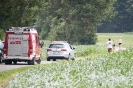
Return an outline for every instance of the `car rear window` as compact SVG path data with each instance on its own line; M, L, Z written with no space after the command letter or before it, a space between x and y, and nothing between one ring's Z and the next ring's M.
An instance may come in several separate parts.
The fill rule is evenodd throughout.
M64 48L64 45L62 44L50 44L49 48Z

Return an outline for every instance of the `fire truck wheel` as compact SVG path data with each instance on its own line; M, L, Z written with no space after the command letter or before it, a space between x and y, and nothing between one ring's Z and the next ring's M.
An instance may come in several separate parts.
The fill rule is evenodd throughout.
M41 62L41 58L38 59L40 60L36 60L37 64L40 64Z
M8 64L12 64L12 61L11 60L7 61L10 63Z
M56 58L53 58L53 61L56 61Z
M8 64L8 61L5 60L5 64Z
M12 64L12 61L10 60L5 60L5 64Z
M13 61L14 64L17 64L17 61Z
M35 65L35 57L33 57L31 61L30 59L28 62L28 65Z

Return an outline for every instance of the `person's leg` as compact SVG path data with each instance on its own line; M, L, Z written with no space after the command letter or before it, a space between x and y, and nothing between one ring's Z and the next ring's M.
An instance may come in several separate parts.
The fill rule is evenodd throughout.
M108 53L111 54L112 52L112 48L108 48Z
M119 50L121 50L121 43L119 43Z
M119 51L120 49L120 42L119 44Z
M110 55L112 52L112 48L110 48Z
M120 45L120 49L122 50L122 42Z

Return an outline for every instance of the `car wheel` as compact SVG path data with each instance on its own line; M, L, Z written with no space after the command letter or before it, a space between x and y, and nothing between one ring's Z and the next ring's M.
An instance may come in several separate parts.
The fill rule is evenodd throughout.
M47 61L50 61L50 58L47 58Z
M72 60L75 60L75 57L73 57Z
M28 62L28 65L35 65L35 57L33 57L31 61L30 59Z
M71 56L70 53L67 59L66 57L66 60L69 60Z
M56 61L56 58L54 58L53 61Z

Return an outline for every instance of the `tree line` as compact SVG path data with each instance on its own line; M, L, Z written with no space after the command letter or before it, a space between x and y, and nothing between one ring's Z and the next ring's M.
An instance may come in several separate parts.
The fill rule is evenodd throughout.
M114 8L117 13L116 16L109 21L103 21L102 25L97 28L97 32L109 33L113 33L126 32L132 32L133 30L133 0L116 0L118 1L114 4Z
M21 27L26 26L35 27L38 31L41 39L56 40L65 40L71 42L69 43L78 44L95 44L97 40L96 32L119 32L132 31L132 6L133 0L124 0L126 1L120 0L1 0L0 3L0 30L1 28L0 34L4 32L6 28L14 27L17 26ZM0 35L1 39L3 35Z

